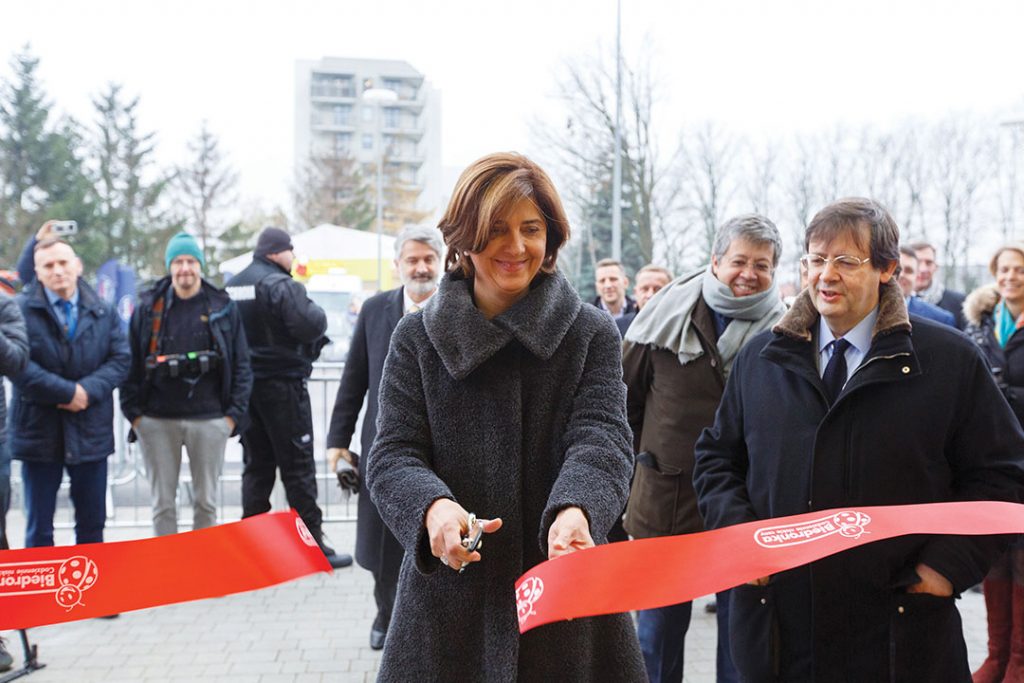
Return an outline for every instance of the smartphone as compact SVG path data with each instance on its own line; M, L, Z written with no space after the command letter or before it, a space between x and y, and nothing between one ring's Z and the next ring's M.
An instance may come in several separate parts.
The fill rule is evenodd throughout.
M61 236L72 235L77 234L77 222L73 220L66 220L62 221L54 221L51 225L51 229L54 235Z

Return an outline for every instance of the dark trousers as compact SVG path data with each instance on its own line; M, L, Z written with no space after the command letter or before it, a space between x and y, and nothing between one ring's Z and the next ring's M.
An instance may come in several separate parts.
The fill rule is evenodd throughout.
M58 491L66 468L70 479L70 497L73 504L75 516L75 536L77 544L102 542L106 511L107 459L78 464L22 462L22 476L24 484L25 504L27 515L25 547L54 546L53 522Z
M243 518L267 512L271 509L270 497L278 468L289 505L294 508L316 539L321 539L322 514L317 502L317 490L310 400L304 379L274 379L255 380L249 404L250 427L242 434L244 468L242 478L242 496Z
M382 566L380 570L373 572L374 582L374 596L378 611L373 624L374 629L387 631L393 611L397 591L398 575L397 567Z
M10 461L9 454L6 443L0 443L0 550L10 549L6 534L6 514L9 510L11 493L10 484Z
M650 683L680 683L683 679L685 639L692 613L692 603L681 603L660 608L638 611L637 616L638 637ZM716 594L717 610L718 641L716 663L716 683L732 683L740 681L731 657L729 633L729 590Z

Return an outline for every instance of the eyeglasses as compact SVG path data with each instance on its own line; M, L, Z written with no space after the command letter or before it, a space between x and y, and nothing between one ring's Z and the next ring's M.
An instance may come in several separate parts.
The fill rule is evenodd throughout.
M807 254L798 259L808 270L808 272L818 272L823 271L826 266L831 264L834 269L843 273L852 273L866 263L870 262L871 258L860 258L850 255L840 255L830 258L825 257L817 254Z

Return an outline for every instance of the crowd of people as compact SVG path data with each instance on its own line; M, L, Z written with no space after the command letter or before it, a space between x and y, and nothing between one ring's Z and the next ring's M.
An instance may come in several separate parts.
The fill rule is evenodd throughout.
M378 680L545 680L682 682L691 603L563 622L519 634L513 585L521 573L546 560L611 541L692 533L747 522L840 507L982 500L1021 501L1024 487L1024 291L1024 245L1006 245L991 258L994 282L965 296L942 287L933 245L900 243L899 229L885 208L869 198L840 199L821 209L806 227L800 292L784 298L776 276L784 244L773 221L758 214L738 215L720 225L704 266L678 276L652 263L629 277L621 263L608 259L595 263L596 300L584 302L558 269L558 254L571 232L559 195L543 169L519 154L492 154L465 169L437 229L413 226L396 238L395 263L402 285L368 299L359 313L329 426L326 455L331 467L354 477L359 494L355 560L373 574L376 609L369 645L383 652ZM102 542L107 458L113 451L114 387L151 480L155 534L177 533L176 498L182 448L187 452L195 494L192 529L217 523L215 492L228 437L240 434L243 447L242 515L265 513L275 478L334 567L353 561L329 546L316 498L313 433L307 379L325 339L326 317L291 274L294 252L287 232L269 227L260 234L252 264L220 289L204 278L204 252L185 232L168 241L165 276L140 296L126 336L114 312L84 281L72 245L43 230L29 244L35 281L14 300L0 297L0 370L13 384L5 450L23 463L28 546L52 545L56 492L66 471L70 481L77 543ZM876 542L717 594L717 681L971 681L956 596L983 582L990 650L974 682L1024 681L1024 549L1012 537L914 535ZM9 503L9 461L0 457L0 505ZM361 454L350 448L362 410Z

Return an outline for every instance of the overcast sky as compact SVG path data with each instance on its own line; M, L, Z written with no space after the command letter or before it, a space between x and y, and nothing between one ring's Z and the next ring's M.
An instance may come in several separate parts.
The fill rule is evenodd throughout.
M93 117L89 99L109 81L121 83L127 93L141 96L141 125L157 133L161 164L183 162L186 142L206 119L241 173L242 198L287 206L292 173L295 60L332 56L405 59L424 74L442 94L442 164L461 168L485 152L512 149L532 153L529 121L558 112L556 80L565 59L589 56L614 44L615 0L428 1L366 0L362 2L181 0L175 2L72 0L18 0L4 4L0 21L1 74L9 76L8 57L27 42L41 60L40 73L47 92L59 109L89 122ZM776 135L825 128L836 122L882 124L908 116L938 117L950 110L1017 113L1024 94L1024 2L950 2L891 0L883 2L705 1L624 0L623 33L627 58L644 44L654 52L664 121L718 121L738 133Z

